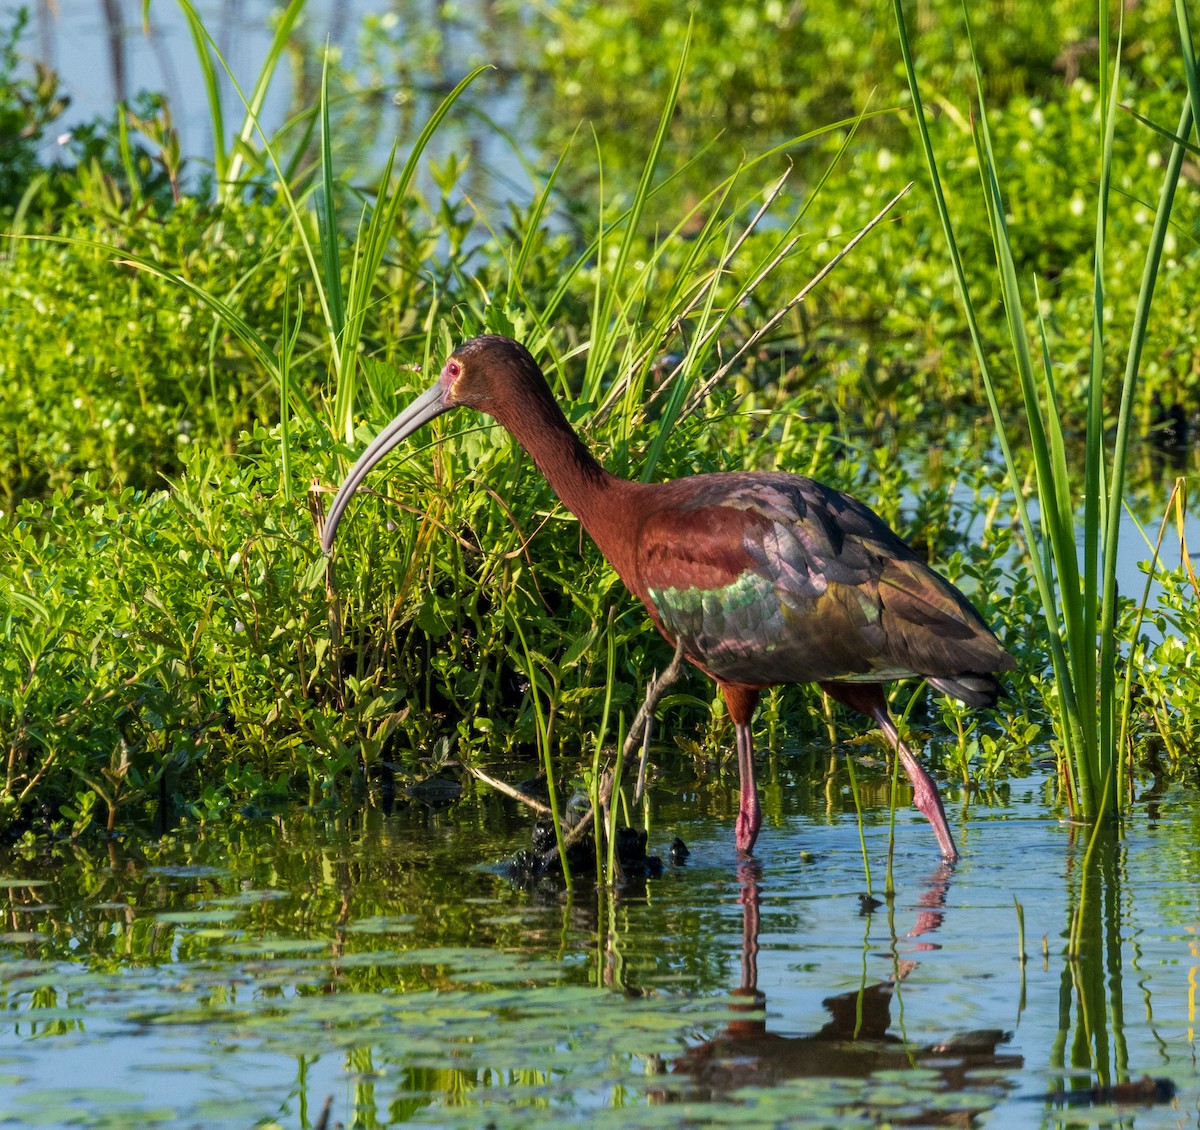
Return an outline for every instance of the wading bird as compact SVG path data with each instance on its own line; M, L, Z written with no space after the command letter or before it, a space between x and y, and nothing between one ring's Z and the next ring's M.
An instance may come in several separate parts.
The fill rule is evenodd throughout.
M386 426L360 457L337 492L322 533L322 548L329 554L345 506L372 468L410 433L453 407L471 407L489 414L519 442L671 644L682 642L684 658L717 682L735 727L740 786L735 845L743 853L751 852L762 822L755 777L751 721L761 690L779 684L816 683L834 699L871 717L882 729L913 785L915 806L928 818L945 858L958 857L936 784L901 740L888 710L881 683L916 676L972 706L993 706L1001 689L993 674L1016 666L965 596L933 571L868 507L839 491L792 473L733 472L701 474L662 483L631 482L601 468L570 426L530 352L505 336L485 335L465 342L447 360L436 383Z

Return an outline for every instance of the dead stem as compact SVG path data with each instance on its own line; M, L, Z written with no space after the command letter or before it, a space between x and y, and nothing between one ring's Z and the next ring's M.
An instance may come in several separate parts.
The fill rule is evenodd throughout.
M681 677L683 666L683 643L679 641L669 666L662 673L651 678L644 700L637 713L625 741L622 759L629 759L637 745L641 744L642 752L634 803L639 804L643 795L653 714L666 689ZM549 806L475 766L463 766L474 777L505 795L523 804L543 817L551 817L551 810ZM563 850L568 850L582 839L595 824L595 811L589 808L580 820L564 831ZM607 812L616 783L612 772L605 772L598 793L601 808ZM540 862L545 867L551 866L559 857L559 848L557 844L542 854Z
M549 806L501 780L472 765L464 765L468 772L477 779L505 795L522 803L542 816L548 816L552 813Z

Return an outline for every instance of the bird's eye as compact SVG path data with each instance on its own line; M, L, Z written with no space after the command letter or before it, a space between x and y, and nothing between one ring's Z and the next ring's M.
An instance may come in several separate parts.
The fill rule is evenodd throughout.
M453 379L457 379L461 373L461 366L456 360L449 360L446 365L446 373Z

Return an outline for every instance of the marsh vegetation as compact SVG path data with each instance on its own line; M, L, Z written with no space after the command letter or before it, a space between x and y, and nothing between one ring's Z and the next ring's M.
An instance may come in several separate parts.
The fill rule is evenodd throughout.
M1062 1013L1051 1053L1024 1053L1066 1089L1144 1071L1096 1019L1131 944L1120 902L1161 797L1173 806L1163 906L1149 926L1162 964L1182 960L1197 859L1187 840L1200 750L1200 620L1189 487L1199 467L1200 174L1190 107L1199 101L1190 17L1183 3L970 5L971 39L957 3L876 6L851 21L837 4L704 5L563 3L535 10L479 4L433 18L418 4L366 21L352 51L318 50L298 0L277 14L261 72L238 98L203 21L184 0L214 140L210 153L183 153L168 102L147 94L82 125L48 158L64 99L54 74L26 67L24 19L11 16L0 52L0 255L0 832L7 842L8 945L49 981L6 984L21 1025L36 1007L68 1035L79 1018L49 985L72 914L31 919L46 858L68 860L87 929L108 940L70 958L86 971L153 968L167 943L187 976L235 957L244 973L325 944L327 926L270 923L274 894L236 904L236 889L286 891L310 872L354 875L365 854L413 830L384 811L432 778L465 787L429 824L482 863L515 849L514 816L465 772L473 765L516 782L548 769L559 797L594 788L668 648L517 447L486 421L452 418L381 473L341 529L334 576L317 545L326 502L350 462L465 337L489 330L524 340L542 364L569 419L607 468L636 479L735 469L796 470L860 496L975 602L1019 663L998 710L983 715L901 684L892 702L967 822L976 803L996 830L1016 789L1022 826L1083 817L1095 840L1039 841L1061 882L1062 992L1092 1019ZM726 876L730 894L681 1008L712 1006L751 887L797 889L787 837L800 827L847 900L888 858L917 906L915 865L871 829L881 807L905 807L867 730L834 746L831 706L809 687L766 695L754 738L764 751L765 878L739 880L708 839L736 778L731 727L710 685L697 677L672 689L659 708L656 772L683 785L621 810L662 849L687 797L711 856L681 882ZM679 938L705 927L707 896L682 899L674 926L634 921L647 903L588 888L584 927L520 892L518 918L479 933L468 899L495 900L502 878L468 871L456 893L421 888L401 910L347 882L321 888L349 924L403 934L418 902L443 907L453 960L425 933L416 960L362 959L388 969L354 998L487 981L499 1016L513 981L647 989L623 971L625 929ZM140 915L147 894L108 891L118 873L191 876L191 866L217 867L212 887ZM470 965L509 928L553 934L553 972ZM467 1086L451 1075L429 1077L385 1117L355 1097L360 1124L397 1122ZM280 865L262 863L264 829L319 842L330 820L350 837ZM300 956L270 991L285 1000L324 983ZM808 798L837 797L835 846L821 845ZM426 1036L385 1056L415 1078L429 1066ZM292 106L278 121L258 118L267 86L290 80ZM541 1072L532 1089L556 1077L560 1051L521 1042ZM345 1028L337 1043L367 1080L373 1057ZM623 1043L604 1110L632 1085ZM682 1031L651 1003L638 1034ZM590 975L571 969L579 937L597 946ZM1161 1056L1174 1071L1192 1039L1173 1032ZM280 1038L317 1055L307 1018ZM250 872L187 854L252 854ZM174 1024L154 1005L115 1024ZM963 1028L1014 1023L964 1007ZM214 984L183 1024L224 1005ZM912 187L842 259L837 256L911 182ZM443 1022L465 1048L458 996ZM900 960L860 986L904 981ZM797 915L764 904L764 918L792 930ZM868 926L854 958L863 964L877 940ZM493 117L516 102L520 127Z

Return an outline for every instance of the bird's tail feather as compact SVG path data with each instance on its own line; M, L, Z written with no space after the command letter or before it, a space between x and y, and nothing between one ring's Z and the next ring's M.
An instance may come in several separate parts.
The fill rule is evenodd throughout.
M970 705L988 707L994 706L1003 692L1001 685L993 676L986 674L968 674L929 678L929 683L937 689Z

